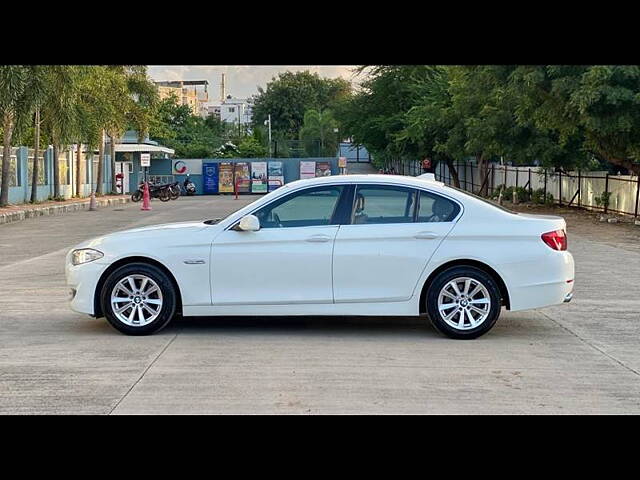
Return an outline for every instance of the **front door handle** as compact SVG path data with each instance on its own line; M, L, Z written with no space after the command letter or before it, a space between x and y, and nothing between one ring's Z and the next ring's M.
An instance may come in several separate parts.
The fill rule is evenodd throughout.
M438 234L434 232L418 232L414 237L414 238L419 239L434 239L438 237Z
M305 240L308 242L319 243L329 242L332 238L326 235L315 235L310 237L309 237Z

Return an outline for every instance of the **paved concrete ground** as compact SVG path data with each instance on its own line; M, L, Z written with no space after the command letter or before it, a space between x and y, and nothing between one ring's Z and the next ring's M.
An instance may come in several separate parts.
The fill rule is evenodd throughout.
M576 296L571 304L536 311L517 313L505 312L492 332L474 341L455 341L444 338L421 319L342 319L229 318L185 319L150 337L127 337L112 329L104 319L94 319L69 311L63 271L64 254L77 242L104 232L148 224L223 216L245 204L250 198L198 197L163 204L154 200L152 212L141 212L138 204L26 220L19 223L0 226L0 413L466 413L640 413L640 303L635 286L640 283L640 254L570 234L570 247L577 261Z

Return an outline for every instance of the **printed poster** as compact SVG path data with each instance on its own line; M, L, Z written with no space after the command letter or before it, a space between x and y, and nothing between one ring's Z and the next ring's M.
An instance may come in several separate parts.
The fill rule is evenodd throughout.
M315 178L316 170L315 172L316 165L316 161L300 161L300 179Z
M274 161L268 163L268 177L269 181L268 190L271 191L275 190L284 184L283 165L283 161Z
M267 162L252 162L251 167L251 189L252 193L267 193Z
M317 162L316 165L315 176L318 177L330 176L331 174L331 167L329 162Z
M234 184L233 179L234 175L233 164L231 163L220 163L219 172L219 193L234 193Z
M251 184L250 167L248 163L244 162L239 162L234 165L235 178L234 180L237 185L238 191L240 193L249 193Z
M203 177L203 194L214 194L218 193L219 187L219 165L216 163L203 163L203 167L202 171Z

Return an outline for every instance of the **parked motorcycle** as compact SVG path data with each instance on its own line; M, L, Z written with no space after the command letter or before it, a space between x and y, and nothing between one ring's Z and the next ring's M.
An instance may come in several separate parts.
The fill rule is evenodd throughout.
M170 184L156 185L149 183L149 192L150 198L156 198L161 201L166 202L170 200L172 193L170 189ZM140 182L139 186L137 191L133 193L131 197L132 201L136 202L140 201L143 197L144 189L144 182Z
M169 185L170 194L170 198L171 200L175 200L180 197L181 193L181 190L179 182L175 182Z
M196 194L196 187L194 183L189 179L189 175L188 174L183 183L183 186L185 190L187 196L192 196Z

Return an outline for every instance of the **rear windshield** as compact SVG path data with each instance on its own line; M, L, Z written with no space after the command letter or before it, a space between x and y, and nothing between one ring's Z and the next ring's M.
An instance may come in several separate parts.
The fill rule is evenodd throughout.
M465 190L449 185L445 185L446 188L450 188L479 200L494 207L511 214L518 215L518 212L513 211L502 206L492 200L482 197Z

